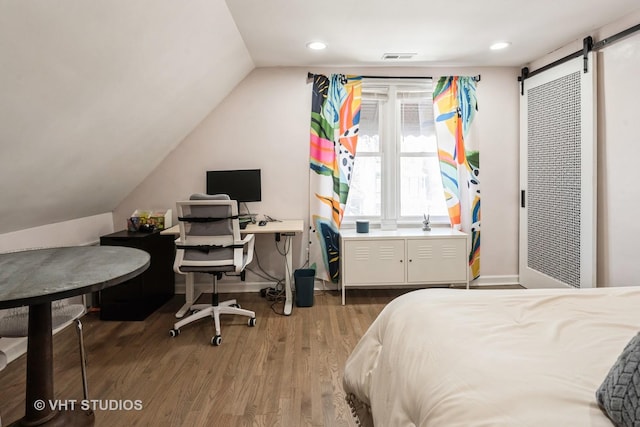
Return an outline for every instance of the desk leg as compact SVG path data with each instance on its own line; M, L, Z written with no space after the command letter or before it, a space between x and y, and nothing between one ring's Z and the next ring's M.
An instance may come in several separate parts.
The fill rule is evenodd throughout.
M81 411L79 407L72 408L66 407L61 410L55 408L53 374L53 351L51 301L29 306L29 317L27 359L25 417L13 425L43 426L47 425L54 426L89 426L94 424L94 414L90 411Z
M176 318L182 318L189 310L194 304L201 295L201 292L196 292L195 289L194 279L195 275L194 273L187 273L185 281L185 298L186 302L181 308L175 315Z
M291 315L293 302L292 300L291 279L293 273L292 268L292 246L291 248L290 243L291 236L285 236L285 247L290 249L286 252L285 261L285 296L286 296L284 308L284 315Z

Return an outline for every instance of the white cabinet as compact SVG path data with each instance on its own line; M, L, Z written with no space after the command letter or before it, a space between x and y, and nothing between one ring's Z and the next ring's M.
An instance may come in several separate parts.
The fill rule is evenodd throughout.
M341 263L342 303L345 303L346 287L409 287L432 284L460 283L468 285L468 235L449 228L434 228L430 231L423 231L419 229L372 230L368 233L358 233L354 230L344 230L340 231L341 247Z
M383 239L355 240L343 239L341 254L345 254L342 265L341 272L343 283L356 284L382 284L396 282L404 282L405 272L405 241L401 239Z
M406 240L407 252L407 283L450 283L467 282L467 275L468 269L466 261L467 255L467 239L465 234L464 238L441 237L437 238L414 238Z

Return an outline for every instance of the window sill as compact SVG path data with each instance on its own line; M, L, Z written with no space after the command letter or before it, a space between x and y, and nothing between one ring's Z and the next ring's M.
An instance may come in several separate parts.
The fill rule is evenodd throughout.
M423 226L422 222L413 222L411 223L398 223L395 227L390 229L403 229L418 228L422 228ZM431 228L451 228L450 222L438 222L436 223L430 223ZM348 229L356 229L356 225L355 222L346 222L346 221L342 223L340 229L350 230ZM382 229L380 222L370 222L370 229Z

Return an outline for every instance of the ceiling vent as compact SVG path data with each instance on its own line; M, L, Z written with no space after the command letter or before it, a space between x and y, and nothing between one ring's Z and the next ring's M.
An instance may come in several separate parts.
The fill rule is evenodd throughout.
M383 60L402 60L411 59L417 54L415 53L384 53L382 57Z

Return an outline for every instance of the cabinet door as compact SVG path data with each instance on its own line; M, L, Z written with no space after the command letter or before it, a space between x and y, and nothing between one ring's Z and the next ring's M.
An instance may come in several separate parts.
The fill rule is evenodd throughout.
M400 283L404 282L405 263L404 240L384 239L377 240L370 239L366 240L344 241L343 263L344 283L351 284L369 284Z
M467 275L467 260L466 240L449 238L431 238L427 239L408 239L407 244L407 266L408 282L413 283L448 283L466 281Z

